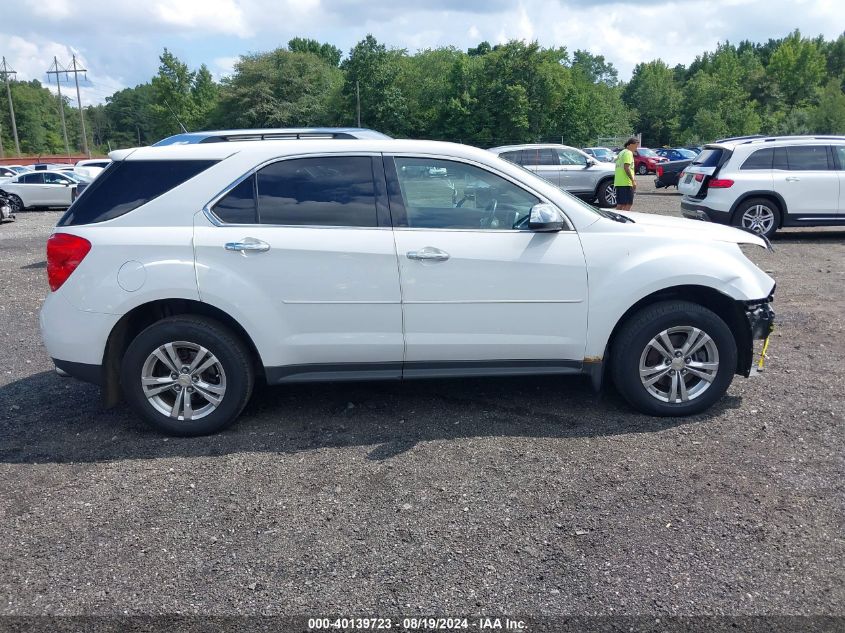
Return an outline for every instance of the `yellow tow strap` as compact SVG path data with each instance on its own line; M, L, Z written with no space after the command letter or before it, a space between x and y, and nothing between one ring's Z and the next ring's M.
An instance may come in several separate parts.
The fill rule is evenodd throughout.
M762 349L759 361L758 362L758 369L763 371L767 350L769 345L771 333L765 340Z

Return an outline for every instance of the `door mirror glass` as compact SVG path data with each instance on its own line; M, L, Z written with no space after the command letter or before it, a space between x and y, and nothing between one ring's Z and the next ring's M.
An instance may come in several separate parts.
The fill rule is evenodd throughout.
M597 161L593 158L588 158L586 162L586 167L590 167L596 165L597 163Z
M562 212L556 207L547 203L540 203L533 206L530 211L529 229L540 232L554 232L563 230L566 225L566 221Z

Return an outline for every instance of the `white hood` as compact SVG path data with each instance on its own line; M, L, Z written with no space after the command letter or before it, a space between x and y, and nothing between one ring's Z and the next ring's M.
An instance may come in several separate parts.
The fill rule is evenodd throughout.
M663 230L667 236L678 236L681 232L685 238L691 238L708 239L739 244L752 244L765 248L769 248L767 242L761 237L746 231L736 228L704 221L629 211L620 212L633 219L636 224Z

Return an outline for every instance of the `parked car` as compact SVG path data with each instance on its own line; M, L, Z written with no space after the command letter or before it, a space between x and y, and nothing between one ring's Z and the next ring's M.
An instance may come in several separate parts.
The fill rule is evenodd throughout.
M695 157L697 153L681 148L677 149L663 150L662 156L668 159L667 162L660 163L656 165L656 177L654 182L657 189L672 186L677 187L680 174L692 161Z
M95 178L107 167L111 164L111 159L88 159L78 161L73 168L73 172L79 176L89 181Z
M656 154L664 158L668 161L689 160L693 159L698 153L682 148L659 148L654 150Z
M370 129L369 128L278 128L256 129L240 129L190 132L174 135L159 141L153 145L157 146L227 142L251 141L258 140L294 140L309 139L313 140L328 139L389 139L389 136Z
M135 411L159 431L180 435L210 434L233 422L246 404L256 380L273 384L337 380L587 373L598 388L606 374L634 407L649 414L678 416L702 412L722 396L736 374L749 375L755 339L768 336L774 281L743 255L738 244L766 245L760 237L731 228L648 214L621 214L587 205L529 171L475 147L430 141L382 140L293 143L275 141L144 148L111 153L114 162L61 218L47 245L47 274L50 290L39 316L44 344L59 371L102 385L108 404L123 394ZM444 180L455 186L455 198L442 196Z
M16 165L6 165L5 168L10 169L16 173L23 173L32 170L30 166Z
M712 144L708 145L685 170L685 174L678 188L683 193L682 210L684 216L732 225L769 237L782 227L845 225L845 137L823 136L797 136L793 137L766 137Z
M693 145L689 145L684 147L684 149L694 152L696 155L700 153L703 149L703 146Z
M591 201L596 201L601 207L616 207L616 193L613 181L615 166L612 164L601 162L579 150L570 146L551 144L532 144L497 147L488 150L510 162L520 165L568 192Z
M14 213L33 207L69 207L75 194L75 189L79 182L73 175L58 171L34 171L20 174L0 184L0 190L7 194L10 205Z
M581 149L583 152L593 157L602 162L608 162L612 163L615 162L617 154L609 148L605 147L589 147Z
M662 162L667 162L667 159L660 156L652 149L643 147L639 147L634 153L635 169L636 173L640 175L645 175L649 173L655 173L657 165Z

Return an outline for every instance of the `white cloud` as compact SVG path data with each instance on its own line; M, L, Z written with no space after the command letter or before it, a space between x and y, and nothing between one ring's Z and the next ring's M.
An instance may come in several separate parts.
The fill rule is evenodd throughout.
M235 0L179 0L175 2L171 0L159 0L152 5L152 14L165 25L197 32L212 32L236 35L240 37L249 37L254 33L247 26L243 10Z
M233 74L235 64L240 60L240 56L230 56L228 57L218 57L213 60L209 68L215 80L219 82L222 78Z

